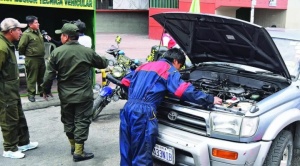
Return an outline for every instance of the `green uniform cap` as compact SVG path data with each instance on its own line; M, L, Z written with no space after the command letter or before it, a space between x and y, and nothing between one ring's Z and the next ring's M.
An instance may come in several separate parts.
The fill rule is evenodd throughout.
M69 23L65 23L61 29L57 30L55 30L55 33L58 34L66 34L70 36L76 36L78 31L79 31L78 27L76 25Z

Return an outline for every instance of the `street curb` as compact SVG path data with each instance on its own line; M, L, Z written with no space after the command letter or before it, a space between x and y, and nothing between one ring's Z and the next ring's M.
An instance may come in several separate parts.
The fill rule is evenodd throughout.
M51 97L48 98L48 101L44 100L46 99L40 98L36 99L36 100L37 101L33 102L28 101L27 97L22 97L22 107L23 111L28 111L37 109L41 109L53 106L60 106L60 100L58 96L58 94L52 94L54 95L53 98ZM96 91L94 91L94 98L96 98L98 94L98 92Z
M23 111L27 111L32 110L46 108L52 106L58 106L60 105L60 101L58 96L56 96L52 98L50 96L48 100L49 101L44 100L44 99L40 101L32 102L26 102L22 103L22 105Z

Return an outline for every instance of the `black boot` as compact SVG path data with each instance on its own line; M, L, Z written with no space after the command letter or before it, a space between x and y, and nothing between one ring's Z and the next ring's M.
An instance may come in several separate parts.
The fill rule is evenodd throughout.
M29 95L28 98L29 101L34 102L35 102L35 96Z
M76 154L74 153L73 157L73 161L76 162L77 162L90 159L94 158L94 154L92 153L88 153L83 151L83 153L81 154Z
M93 153L88 153L83 151L83 146L84 148L83 144L79 144L75 143L75 150L73 156L73 161L76 162L82 161L85 160L91 159L95 156L94 155Z

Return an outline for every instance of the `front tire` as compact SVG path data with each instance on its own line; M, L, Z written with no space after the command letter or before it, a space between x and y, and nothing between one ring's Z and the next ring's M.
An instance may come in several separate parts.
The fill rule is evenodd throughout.
M105 99L102 97L98 96L94 101L93 107L92 111L93 110L92 120L94 121L95 120L99 117L99 115L102 111L105 106Z
M286 130L282 130L277 136L273 142L271 146L264 162L263 166L279 166L282 164L289 166L291 165L293 153L293 137L291 132Z

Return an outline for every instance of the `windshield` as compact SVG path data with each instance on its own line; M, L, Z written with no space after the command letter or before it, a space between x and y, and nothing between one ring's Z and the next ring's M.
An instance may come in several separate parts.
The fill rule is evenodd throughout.
M294 40L279 38L273 38L274 41L288 69L291 76L297 76L298 72L300 56L300 41L298 40Z

